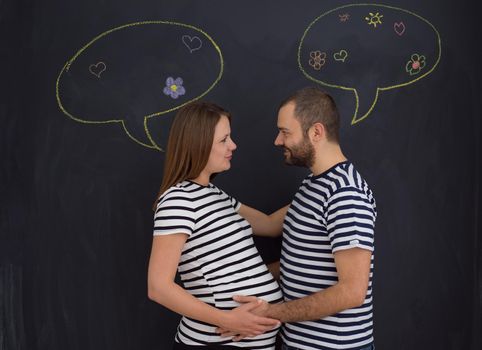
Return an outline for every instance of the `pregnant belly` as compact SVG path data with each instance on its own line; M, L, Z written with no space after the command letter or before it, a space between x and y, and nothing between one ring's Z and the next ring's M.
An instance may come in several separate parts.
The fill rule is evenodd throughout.
M277 303L282 301L282 295L278 283L274 280L270 274L266 274L257 278L251 278L238 282L228 283L212 286L214 300L217 308L228 310L240 305L232 299L234 295L251 296L255 296L264 300L270 303Z

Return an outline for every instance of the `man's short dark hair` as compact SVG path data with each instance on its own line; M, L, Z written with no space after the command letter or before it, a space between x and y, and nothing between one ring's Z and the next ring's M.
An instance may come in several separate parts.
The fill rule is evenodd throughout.
M340 119L335 102L331 96L325 92L315 87L306 87L296 92L282 102L279 108L283 107L289 103L293 102L295 105L295 116L299 121L304 132L307 133L310 127L316 123L321 123L325 128L327 135L327 140L339 143L339 135Z

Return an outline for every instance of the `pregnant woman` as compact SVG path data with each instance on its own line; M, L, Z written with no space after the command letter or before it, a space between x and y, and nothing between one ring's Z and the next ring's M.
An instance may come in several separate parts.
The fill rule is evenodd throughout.
M155 207L153 241L148 274L148 297L182 316L174 342L174 350L199 349L258 349L273 350L280 321L249 313L259 305L255 302L241 306L232 299L233 295L250 295L271 303L282 302L282 296L278 285L262 260L252 238L253 231L260 235L271 235L282 230L282 222L288 207L283 208L268 216L239 202L211 183L213 175L230 169L231 159L236 146L231 137L230 123L231 117L229 113L215 104L195 101L179 110L171 127L166 155L163 180ZM216 331L217 326L248 337L238 341L221 337ZM174 282L178 270L183 287Z

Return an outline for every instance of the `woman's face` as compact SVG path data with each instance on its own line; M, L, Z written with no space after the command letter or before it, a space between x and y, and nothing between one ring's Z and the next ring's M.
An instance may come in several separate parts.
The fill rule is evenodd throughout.
M210 175L214 173L218 173L229 169L231 165L230 163L233 152L237 147L230 136L231 132L229 119L223 115L218 122L215 128L213 143L208 161L204 170L206 172Z

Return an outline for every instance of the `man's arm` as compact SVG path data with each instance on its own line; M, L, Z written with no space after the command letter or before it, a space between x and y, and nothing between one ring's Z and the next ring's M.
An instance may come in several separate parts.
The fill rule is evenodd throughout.
M289 207L288 205L279 209L273 213L269 215L267 215L262 212L243 204L242 203L238 213L245 218L249 222L253 229L254 234L260 236L276 237L280 236L282 232L283 222L284 218Z
M279 260L268 264L267 263L267 267L269 271L278 282L280 279L280 262Z
M257 314L272 318L277 319L283 322L294 322L312 320L316 320L339 312L348 309L360 306L364 303L369 281L371 258L371 251L359 248L353 248L339 251L334 254L336 267L338 274L338 282L334 285L326 289L302 298L280 304L267 304L255 310ZM234 299L239 302L249 302L254 300L254 297L242 297L236 296Z

